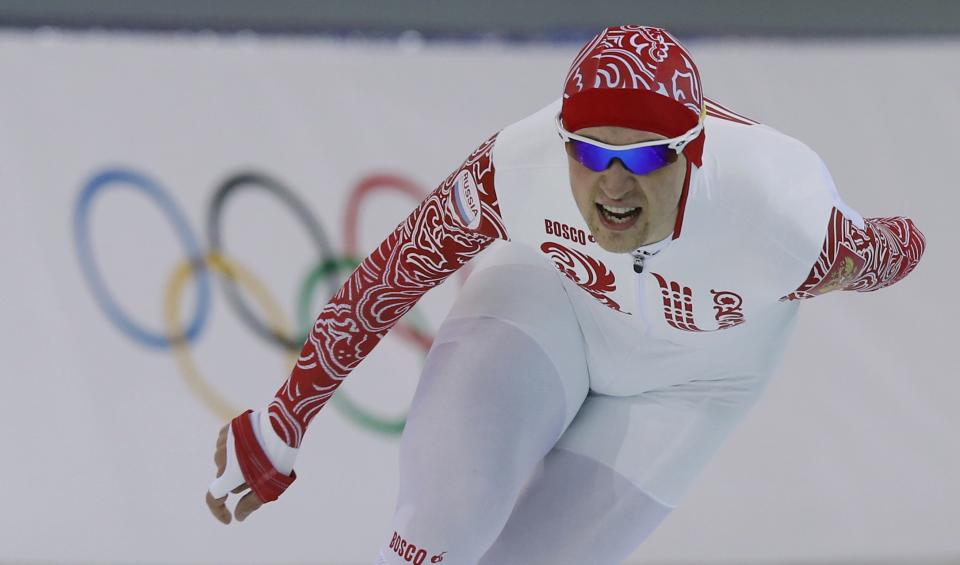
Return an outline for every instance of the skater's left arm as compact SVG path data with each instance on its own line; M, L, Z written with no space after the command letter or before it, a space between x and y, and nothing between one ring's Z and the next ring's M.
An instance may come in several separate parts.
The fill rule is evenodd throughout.
M900 216L890 217L864 218L859 226L837 208L833 207L820 252L807 277L797 289L780 300L796 300L809 298L835 290L868 292L892 285L906 277L918 264L925 248L925 237L910 218Z
M903 216L864 218L841 199L825 164L813 151L804 146L804 153L798 157L804 172L795 175L791 180L804 186L793 186L794 195L785 213L790 217L784 223L794 228L786 230L784 237L794 239L788 246L795 251L805 277L785 295L781 297L781 301L806 299L836 290L868 292L892 285L906 277L918 265L926 244L924 236L911 219Z

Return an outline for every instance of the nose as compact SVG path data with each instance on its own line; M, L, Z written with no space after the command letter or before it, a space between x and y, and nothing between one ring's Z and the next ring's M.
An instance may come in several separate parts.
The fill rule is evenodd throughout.
M610 166L602 174L599 185L602 192L608 197L614 200L621 200L635 188L635 180L632 174L627 170L619 159L614 159Z

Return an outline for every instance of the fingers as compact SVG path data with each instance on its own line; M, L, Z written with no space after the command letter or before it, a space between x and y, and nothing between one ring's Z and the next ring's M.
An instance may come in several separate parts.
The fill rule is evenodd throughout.
M235 446L230 428L224 427L217 442L217 447L214 457L217 469L216 477L207 489L215 499L223 498L245 481L234 452Z
M217 472L216 476L219 477L223 474L226 464L226 445L228 434L228 425L223 426L220 430L216 445L214 460L217 467Z
M242 521L253 512L261 507L264 504L252 490L240 499L234 510L234 515L238 521ZM208 491L206 495L206 503L212 514L223 524L230 524L232 518L230 510L226 507L227 496L220 498L216 498ZM248 485L245 483L231 491L236 494L248 489Z
M232 433L228 424L221 429L217 439L214 459L217 469L217 478L213 480L206 494L206 503L212 514L223 524L230 524L233 518L242 521L263 505L262 500L251 490L242 496L231 513L226 504L229 493L242 494L250 489L249 485L245 482L234 451L235 445L232 439Z
M207 491L206 498L206 503L212 514L223 524L229 524L231 521L231 515L226 506L226 502L227 496L218 499L213 497L211 493Z
M234 515L238 521L242 521L253 512L260 508L263 504L255 492L251 491L241 498L234 510Z

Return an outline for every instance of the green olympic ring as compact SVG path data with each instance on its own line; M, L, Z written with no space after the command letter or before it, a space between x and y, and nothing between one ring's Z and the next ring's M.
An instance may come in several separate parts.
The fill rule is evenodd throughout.
M360 260L354 257L342 257L338 259L325 261L317 265L304 280L300 290L297 308L299 325L301 329L302 341L306 341L313 323L313 311L311 307L311 299L316 288L322 281L341 272L352 272L360 264ZM402 433L406 422L406 415L393 419L379 416L364 408L351 399L344 390L339 390L332 397L330 402L349 420L370 430L387 435L398 435ZM413 308L404 319L410 318L409 323L419 334L425 334L425 320Z

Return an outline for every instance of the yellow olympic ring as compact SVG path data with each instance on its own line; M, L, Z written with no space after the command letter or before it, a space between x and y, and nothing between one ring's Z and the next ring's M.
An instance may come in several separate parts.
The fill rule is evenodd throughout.
M173 272L166 287L164 303L164 315L168 333L171 337L171 346L182 377L204 405L224 421L228 421L242 411L231 405L202 375L197 368L186 342L184 325L178 316L184 287L195 271L196 265L188 260L180 264ZM255 300L266 313L270 329L278 335L284 335L290 326L285 318L279 305L269 294L265 286L249 271L236 262L216 253L210 253L203 258L202 262L205 267L237 282L252 294ZM296 359L297 352L291 352L290 361L284 370L289 373Z

